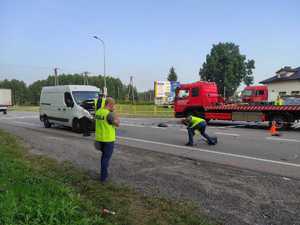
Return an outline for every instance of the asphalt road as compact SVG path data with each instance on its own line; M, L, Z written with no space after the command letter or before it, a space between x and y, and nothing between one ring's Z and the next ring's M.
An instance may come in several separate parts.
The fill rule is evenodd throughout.
M140 148L152 151L167 153L187 158L201 160L253 170L263 172L271 173L289 177L300 178L300 130L293 130L281 132L281 137L271 137L265 125L249 124L242 123L214 122L206 130L210 135L217 136L219 141L217 145L213 146L208 146L204 140L199 135L195 137L196 147L186 147L184 145L187 140L187 133L185 127L179 124L177 119L132 118L122 118L121 126L118 130L118 143L128 146ZM39 121L37 113L11 112L7 115L1 115L0 120L0 124L8 124L12 126L16 126L34 129L41 129L44 125ZM169 127L158 127L157 125L163 121ZM63 130L63 128L53 128Z
M218 136L220 142L215 146L209 146L198 137L197 145L192 148L183 146L186 141L186 132L183 126L177 124L175 119L136 119L122 118L122 125L118 131L118 143L110 167L110 179L114 182L129 185L145 195L164 197L180 200L189 200L198 204L202 212L226 225L264 225L268 224L279 225L300 225L300 162L298 156L300 152L300 134L299 130L283 132L281 137L275 139L271 138L263 125L253 125L245 127L244 123L214 123L208 127L208 133ZM46 155L60 161L69 161L89 172L98 179L100 153L93 148L93 136L87 138L72 132L68 129L60 127L45 129L39 120L37 113L10 112L6 115L0 115L0 128L19 136L24 142L32 153ZM162 121L168 124L168 128L160 128L156 126Z

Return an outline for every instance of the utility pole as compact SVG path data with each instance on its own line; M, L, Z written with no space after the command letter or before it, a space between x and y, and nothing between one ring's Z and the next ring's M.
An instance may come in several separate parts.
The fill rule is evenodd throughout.
M117 86L117 99L121 98L120 97L119 92L119 86Z
M104 82L103 93L105 97L107 96L107 92L106 79L106 48L104 40L97 36L94 36L92 37L98 40L102 43L103 47L103 66L104 74L103 72Z
M54 68L54 84L55 86L59 85L58 76L58 68Z
M84 85L88 85L88 76L89 72L85 71L84 73L83 71L83 77Z
M132 96L132 103L134 103L135 96L134 95L134 91L133 80L133 76L130 76L130 85L131 89L130 87L132 94L131 92Z

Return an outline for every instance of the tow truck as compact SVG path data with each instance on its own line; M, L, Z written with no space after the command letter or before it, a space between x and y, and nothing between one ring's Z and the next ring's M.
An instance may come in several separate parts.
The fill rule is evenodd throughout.
M300 119L300 105L288 105L276 106L271 104L261 105L262 104L255 105L251 104L251 105L243 103L241 104L225 104L223 98L218 93L218 89L216 83L212 82L199 81L194 83L182 84L177 88L174 104L174 113L177 118L189 115L202 116L208 121L213 120L242 121L253 122L263 122L268 121L271 126L272 121L276 121L278 128L288 128L296 121Z

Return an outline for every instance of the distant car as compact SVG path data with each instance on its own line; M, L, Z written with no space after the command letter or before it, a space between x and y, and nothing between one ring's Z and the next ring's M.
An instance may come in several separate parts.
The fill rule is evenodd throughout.
M93 86L73 85L65 85L63 86L59 86L43 87L41 92L40 103L40 119L44 124L44 128L50 128L52 124L57 124L69 127L71 127L74 131L79 132L82 130L81 123L82 118L88 118L89 120L93 120L94 112L94 99L98 97L100 91L99 88Z

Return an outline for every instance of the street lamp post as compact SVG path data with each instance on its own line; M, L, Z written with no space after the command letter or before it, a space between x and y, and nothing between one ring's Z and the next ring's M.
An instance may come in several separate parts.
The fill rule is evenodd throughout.
M104 72L103 74L104 78L104 82L103 95L106 96L107 96L106 78L106 52L105 43L102 39L97 36L94 36L92 37L98 40L102 43L103 47L103 64Z

